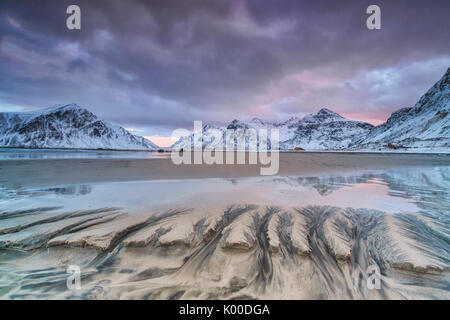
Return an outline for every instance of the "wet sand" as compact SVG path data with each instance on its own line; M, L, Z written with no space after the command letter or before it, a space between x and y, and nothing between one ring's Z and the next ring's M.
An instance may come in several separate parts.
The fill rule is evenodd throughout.
M1 160L0 166L0 299L347 299L450 299L450 164L448 155L427 155L320 153L280 154L280 171L277 177L259 177L259 166L174 166L169 159L93 159ZM69 290L66 286L68 265L80 266L82 290ZM370 267L380 270L380 289L374 289L368 285Z
M168 211L141 216L129 216L110 208L94 211L73 213L58 220L37 222L32 226L23 226L30 232L27 237L19 234L24 230L12 230L0 237L1 280L9 286L3 286L3 298L136 299L394 299L450 299L448 257L435 244L445 245L445 234L432 220L416 215L388 215L375 210L314 206L302 208L264 207L245 205L201 212L193 209ZM66 286L66 267L75 264L82 269L82 290L68 290ZM369 266L377 266L380 271L380 289L371 289L367 284ZM417 236L427 240L422 242Z
M57 159L35 160L0 160L0 185L11 187L20 185L33 186L103 182L110 181L132 181L162 179L188 179L253 177L260 176L261 164L251 165L205 165L174 165L168 155L168 158L138 159ZM399 167L438 166L445 166L450 164L450 154L423 154L333 153L297 153L280 153L278 176L304 176L354 172L365 170L383 170Z

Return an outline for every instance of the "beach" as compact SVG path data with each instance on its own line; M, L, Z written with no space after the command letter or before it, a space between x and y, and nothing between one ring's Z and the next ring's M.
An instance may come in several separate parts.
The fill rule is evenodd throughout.
M450 229L449 195L450 157L444 154L298 152L280 154L279 173L274 176L260 176L260 165L174 165L167 154L148 158L143 155L127 157L120 153L109 156L93 155L63 158L57 156L20 159L3 157L0 163L0 299L331 299L449 299ZM76 265L81 271L80 289L68 289L68 267ZM372 276L379 273L379 287Z

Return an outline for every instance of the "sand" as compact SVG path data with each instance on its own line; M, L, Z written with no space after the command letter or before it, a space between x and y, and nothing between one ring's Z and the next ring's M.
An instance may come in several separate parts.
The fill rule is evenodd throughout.
M313 206L301 208L246 206L232 206L213 212L199 212L192 210L153 213L143 216L117 215L116 211L90 212L78 216L76 220L68 216L61 222L45 223L25 236L19 237L17 232L0 236L0 246L4 257L15 250L20 250L22 257L14 260L14 273L28 268L23 279L13 284L6 297L47 298L154 299L184 298L189 299L233 299L238 298L265 299L365 299L450 298L450 294L446 285L450 268L444 253L437 248L424 249L424 243L420 243L413 235L420 234L430 237L420 226L420 217L414 217L416 224L408 224L398 215L387 215L380 211L344 209L326 206ZM84 273L82 291L65 290L66 266L77 264ZM367 268L374 264L381 270L381 286L379 290L367 288ZM446 236L434 225L432 240ZM37 278L35 273L50 267L52 271ZM36 267L29 271L30 261ZM106 213L111 219L104 219Z
M169 159L96 159L0 160L0 185L14 195L0 204L0 299L328 299L450 299L449 195L448 180L449 157L445 155L426 155L319 153L281 154L280 175L263 180L247 178L259 176L259 167L237 166L173 166ZM151 180L160 185L170 179L169 191L177 184L183 185L182 191L199 188L197 182L203 182L211 190L215 184L229 181L214 178L228 178L241 196L222 187L207 192L201 188L186 198L172 192L172 202L158 209L150 204L136 214L129 191L133 184L121 185L115 181ZM82 290L67 290L68 265L78 265L82 272ZM104 184L114 186L115 194L106 193L111 203L85 201ZM78 187L67 193L52 188L53 193L41 193L39 187L97 183L92 189ZM363 186L368 180L389 194L378 198L363 188L348 188L349 185ZM380 289L373 289L368 284L373 266L380 271ZM384 201L402 200L389 212L380 209L389 206L360 199L366 197ZM343 202L332 197L353 194L354 198ZM312 197L313 193L319 196L311 204L300 196ZM297 184L312 189L307 193L298 192ZM15 201L32 207L6 206ZM124 198L121 206L116 206L113 198ZM64 206L64 199L72 200L72 207ZM147 201L158 201L159 194ZM207 197L208 201L189 201Z

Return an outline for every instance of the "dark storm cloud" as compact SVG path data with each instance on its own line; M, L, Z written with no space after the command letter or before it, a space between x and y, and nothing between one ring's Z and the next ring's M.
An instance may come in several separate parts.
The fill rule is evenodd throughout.
M254 115L270 118L284 118L290 115L311 112L325 106L349 116L376 121L384 118L396 108L413 104L443 73L450 64L449 7L446 1L287 1L205 1L15 1L2 1L0 15L0 105L34 107L73 102L83 105L107 119L132 127L153 127L156 131L190 125L194 119L219 123ZM82 31L70 31L65 27L66 9L69 4L78 4L82 11ZM370 31L365 26L367 5L377 3L382 9L382 30Z

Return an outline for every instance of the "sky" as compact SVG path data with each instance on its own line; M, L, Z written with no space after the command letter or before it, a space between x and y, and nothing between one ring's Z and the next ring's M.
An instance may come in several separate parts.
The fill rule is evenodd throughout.
M300 117L326 107L350 119L366 121L376 125L385 121L394 110L413 105L445 72L450 65L450 6L448 0L369 0L348 1L302 0L146 0L109 1L51 0L34 1L18 0L1 0L0 5L0 112L28 111L60 104L76 103L88 109L103 119L122 126L139 135L159 137L155 140L167 145L173 129L182 128L192 130L194 120L223 125L234 119L246 120L256 117L272 121L282 121L294 116ZM69 30L66 26L66 8L75 3L81 8L81 30ZM370 30L366 27L367 7L375 3L381 8L381 30Z

